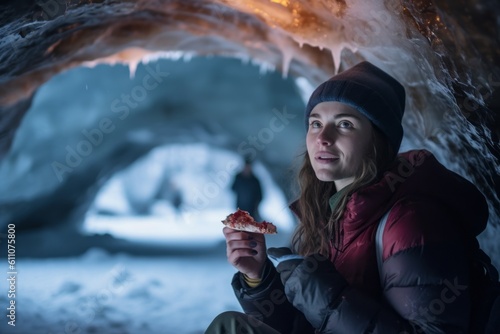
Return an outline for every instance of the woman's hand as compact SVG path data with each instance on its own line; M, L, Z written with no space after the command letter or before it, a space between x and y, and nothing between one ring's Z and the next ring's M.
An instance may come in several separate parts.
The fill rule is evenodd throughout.
M251 278L260 278L267 257L266 250L265 238L263 234L235 230L224 226L223 232L226 239L227 253L228 260L237 270Z

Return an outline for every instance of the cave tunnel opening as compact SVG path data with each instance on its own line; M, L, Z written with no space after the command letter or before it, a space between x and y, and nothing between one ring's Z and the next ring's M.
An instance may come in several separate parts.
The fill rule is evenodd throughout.
M293 163L300 158L304 133L302 93L306 86L292 77L284 78L282 74L263 65L232 58L214 57L201 57L185 59L161 59L139 64L132 73L127 66L118 65L112 66L78 67L56 75L38 90L32 104L16 134L11 149L2 164L7 181L17 193L9 193L10 198L16 199L4 219L12 219L32 246L19 254L29 256L60 256L80 254L93 245L114 251L127 248L127 244L115 244L116 239L130 239L135 232L140 243L128 250L133 252L143 246L150 248L161 243L170 247L193 248L198 238L197 246L223 242L220 221L234 209L234 196L229 189L231 180L241 166L242 158L249 157L255 161L255 172L264 186L264 198L260 206L263 219L275 222L283 231L282 238L290 235L293 219L287 207L293 196ZM186 226L161 233L157 230L167 226L154 225L168 216L168 205L162 205L153 194L167 173L183 193L185 220L204 219L205 227L188 236ZM125 195L129 212L121 212L117 207L107 208L105 203L117 203ZM64 247L50 243L50 235L67 236L68 244ZM103 191L121 182L130 188L122 193ZM115 215L115 224L110 226L111 214ZM117 228L121 220L123 229Z

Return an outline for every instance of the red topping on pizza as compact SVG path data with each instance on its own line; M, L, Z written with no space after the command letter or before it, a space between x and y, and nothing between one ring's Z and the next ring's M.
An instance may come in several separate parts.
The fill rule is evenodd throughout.
M247 211L242 210L238 208L237 211L227 216L226 219L221 222L225 225L230 228L243 231L259 233L266 234L277 234L277 229L275 225L269 222L264 221L262 222L256 222L253 217L251 217Z

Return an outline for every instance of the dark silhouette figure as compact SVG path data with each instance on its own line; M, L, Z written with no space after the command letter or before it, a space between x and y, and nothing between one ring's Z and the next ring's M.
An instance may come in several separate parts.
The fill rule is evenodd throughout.
M242 210L248 211L251 216L260 221L260 216L258 211L258 207L262 199L262 191L260 183L257 177L253 174L251 161L246 160L242 171L236 175L231 188L236 195L236 206Z
M172 188L171 191L172 191L170 200L171 200L172 205L174 208L178 217L180 216L182 209L183 200L182 193L178 187L174 184L172 184Z

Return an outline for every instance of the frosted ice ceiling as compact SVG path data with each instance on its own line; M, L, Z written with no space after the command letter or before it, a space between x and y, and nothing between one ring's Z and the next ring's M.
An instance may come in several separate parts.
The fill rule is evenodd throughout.
M0 75L0 152L3 156L8 152L15 132L38 87L57 73L76 66L120 62L128 64L132 73L139 62L158 57L177 57L181 55L216 55L249 59L297 78L302 78L314 85L327 78L335 72L364 59L374 62L404 82L409 94L405 119L405 139L409 146L427 147L449 166L474 181L489 199L493 223L500 217L500 202L498 198L500 166L499 123L500 49L499 45L500 7L497 1L429 1L358 0L314 1L263 0L245 1L230 0L166 1L154 0L130 1L82 1L43 0L36 3L29 1L11 1L0 6Z

